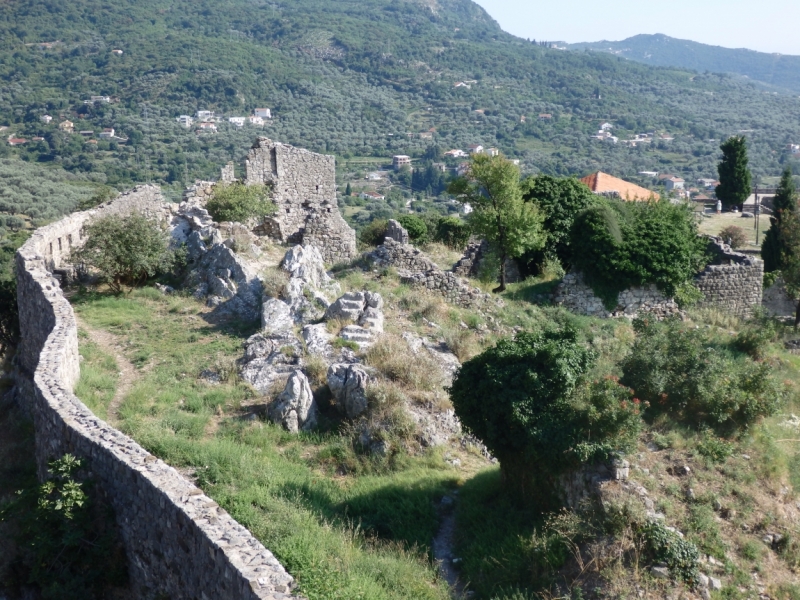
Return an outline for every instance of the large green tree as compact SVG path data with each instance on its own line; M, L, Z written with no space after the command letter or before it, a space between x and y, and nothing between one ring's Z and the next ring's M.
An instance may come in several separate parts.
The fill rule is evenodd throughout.
M781 249L780 263L782 276L788 292L791 297L800 298L800 215L797 210L784 210L777 231L777 244ZM795 323L795 330L800 324L800 300L796 308Z
M519 257L530 250L542 247L545 238L542 226L543 216L536 205L523 200L519 168L503 156L490 156L481 154L475 156L465 176L455 179L447 190L462 202L471 206L473 211L469 216L469 223L474 234L484 237L500 258L499 286L494 291L504 291L506 287L506 259Z
M598 197L586 185L574 178L560 178L547 175L541 175L536 177L529 177L522 182L523 198L527 201L537 204L544 215L543 225L546 236L545 244L542 250L527 253L524 258L527 264L539 265L547 256L556 257L566 271L572 266L572 249L570 241L570 231L577 214L598 202Z
M764 272L773 272L782 268L783 256L791 249L783 247L780 231L784 215L794 212L797 208L798 201L797 193L792 174L791 168L787 167L784 171L773 201L773 215L770 219L771 225L763 240L761 254L764 261Z
M748 169L748 160L746 140L743 136L732 136L719 147L723 153L722 159L718 165L718 171L720 184L715 189L718 198L726 208L743 204L751 192L751 175Z
M589 461L608 457L613 451L625 448L637 435L639 428L639 406L629 389L621 386L612 377L590 383L587 375L594 362L594 355L580 339L579 331L570 323L559 326L551 324L538 333L519 333L514 340L501 340L497 345L463 364L449 391L456 413L466 429L476 435L499 460L504 484L512 495L541 509L553 509L559 502L559 477Z

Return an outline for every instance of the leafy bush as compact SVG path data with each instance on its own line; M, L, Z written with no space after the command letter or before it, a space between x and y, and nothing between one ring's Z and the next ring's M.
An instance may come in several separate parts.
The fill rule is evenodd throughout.
M228 184L217 184L214 188L213 196L207 201L206 208L217 223L227 221L245 223L252 220L262 221L266 217L274 213L277 209L270 199L269 190L265 185L245 185L241 183L232 183Z
M469 224L457 217L446 217L439 220L436 227L434 240L455 249L463 249L468 243L471 232Z
M501 340L497 345L463 364L449 391L456 413L464 426L479 438L500 461L505 483L517 497L544 508L558 504L556 484L558 476L586 462L608 457L611 452L625 447L638 433L639 409L630 391L613 380L603 380L590 385L585 383L585 375L594 361L594 354L582 344L574 325L551 326L538 333L521 333L513 340Z
M775 322L770 319L758 319L757 321L750 323L741 329L733 340L732 345L735 349L745 353L755 360L761 360L765 357L769 344L776 338L777 332L777 328Z
M427 238L427 227L424 221L420 218L414 215L405 215L398 218L398 220L403 227L407 230L411 241L417 243L424 243Z
M546 175L527 178L522 183L524 200L538 204L545 215L544 227L547 237L544 250L529 253L522 257L522 262L538 267L543 264L546 258L557 259L566 270L572 266L572 246L570 242L570 231L578 214L599 202L599 197L592 192L587 185L574 178L559 178Z
M0 510L0 520L16 522L18 529L16 542L21 549L19 561L12 567L12 585L36 584L41 588L42 598L58 600L106 598L109 587L125 584L127 577L125 556L117 538L112 515L95 502L91 485L77 481L76 476L82 465L80 461L68 454L50 463L50 478L42 484L19 492L17 498Z
M694 583L698 574L699 551L694 544L681 538L677 533L668 529L662 522L648 522L642 529L641 533L643 545L652 561L665 563L670 570L672 575L688 583Z
M99 272L100 276L114 291L119 292L122 285L142 284L147 278L169 271L179 258L178 253L170 249L170 237L167 231L156 222L138 214L133 214L128 216L108 215L93 221L84 226L83 235L86 239L85 244L73 252L70 258L71 262L95 269Z
M701 269L705 262L705 241L697 235L697 229L691 209L684 205L674 205L666 201L629 203L610 200L606 204L585 210L576 219L571 232L571 239L575 267L584 274L587 282L604 302L608 310L616 306L618 293L626 288L653 283L670 296Z
M734 430L748 427L762 417L774 414L781 404L784 393L773 374L773 368L765 363L757 363L746 357L735 358L732 352L724 346L718 346L701 331L684 327L677 321L658 323L639 319L634 325L638 336L629 354L622 362L623 375L622 382L634 389L637 397L650 402L650 413L664 412L696 425L704 425L723 430Z
M384 243L388 222L384 219L376 219L371 222L360 232L359 237L360 241L367 246L376 247Z
M748 238L746 232L740 227L734 225L730 225L722 229L718 234L721 239L735 249L740 248L746 245Z

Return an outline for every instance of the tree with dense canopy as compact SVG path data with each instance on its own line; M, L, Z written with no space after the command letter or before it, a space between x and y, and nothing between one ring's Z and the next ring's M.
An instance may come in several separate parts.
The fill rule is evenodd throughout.
M499 286L493 291L500 292L506 290L506 259L519 257L528 251L542 247L545 239L542 227L543 216L536 205L523 200L519 168L503 156L491 156L480 154L474 157L466 175L454 180L447 190L462 202L471 206L473 210L468 219L473 233L486 239L499 258Z
M585 184L574 178L559 178L547 175L541 175L536 177L530 177L522 181L523 197L526 201L536 203L544 215L543 223L546 240L543 250L526 253L523 262L537 266L542 264L546 257L556 257L566 271L572 266L572 251L569 234L575 218L582 211L598 202L598 197Z
M723 153L722 159L718 165L719 183L715 190L717 196L725 208L728 208L743 204L751 193L751 176L748 166L748 157L746 139L742 136L732 136L719 147Z
M624 448L635 438L639 430L638 404L627 389L621 386L611 377L590 383L586 377L596 358L580 339L578 331L571 323L559 326L552 324L538 333L519 333L514 340L505 339L461 367L449 391L456 413L464 426L485 443L490 452L499 459L505 485L515 497L544 509L552 508L559 503L557 481L559 476L587 462L607 457L616 450Z
M138 214L123 216L111 214L97 219L85 225L81 236L87 241L71 254L70 262L94 269L98 272L101 278L116 292L120 292L123 284L131 286L143 283L146 279L168 271L174 266L177 253L170 248L170 234L156 222Z
M762 245L761 254L764 261L764 272L773 272L781 269L783 257L790 249L782 246L781 226L784 216L796 210L798 206L798 197L792 174L791 168L787 167L783 173L773 201L773 215L770 219L771 226L765 235Z

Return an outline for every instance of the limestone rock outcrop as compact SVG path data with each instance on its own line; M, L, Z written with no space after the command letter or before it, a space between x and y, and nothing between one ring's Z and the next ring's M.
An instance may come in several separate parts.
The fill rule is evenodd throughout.
M347 292L329 306L325 313L325 320L338 319L344 321L349 321L353 324L345 326L338 335L343 339L355 342L362 348L368 346L373 343L379 334L383 332L384 323L383 306L383 299L379 293L367 291Z
M273 386L284 380L293 372L301 367L302 345L292 331L268 335L260 333L254 334L245 343L245 353L241 361L241 375L243 379L252 385L260 394L268 394L273 390Z
M285 295L295 322L304 323L320 319L330 304L330 299L340 292L340 287L326 272L322 255L316 247L298 245L290 249L286 254L280 266L290 274L290 279L286 286Z
M268 335L286 333L292 329L294 322L289 305L281 300L274 298L266 298L262 306L261 315L261 323L262 331Z
M302 371L296 370L290 374L284 389L269 408L268 414L272 421L281 425L290 432L295 433L301 430L309 430L316 426L317 420L317 408L308 379Z
M354 419L366 411L367 407L367 400L366 391L369 380L369 376L364 368L358 365L350 364L334 364L329 367L327 374L327 382L338 409L350 419Z

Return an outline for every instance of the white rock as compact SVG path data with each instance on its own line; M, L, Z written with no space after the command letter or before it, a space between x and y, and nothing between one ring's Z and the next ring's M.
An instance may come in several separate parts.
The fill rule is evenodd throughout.
M329 367L327 374L327 382L331 392L336 401L338 409L352 419L357 417L367 409L366 389L369 381L369 376L362 367L352 364L334 364Z
M261 320L262 329L266 334L280 333L290 331L294 324L289 305L281 300L274 298L267 298L262 305Z
M296 433L300 430L311 430L317 423L317 409L307 377L300 370L296 370L290 376L283 391L269 408L269 417L273 422L281 424L290 432Z

